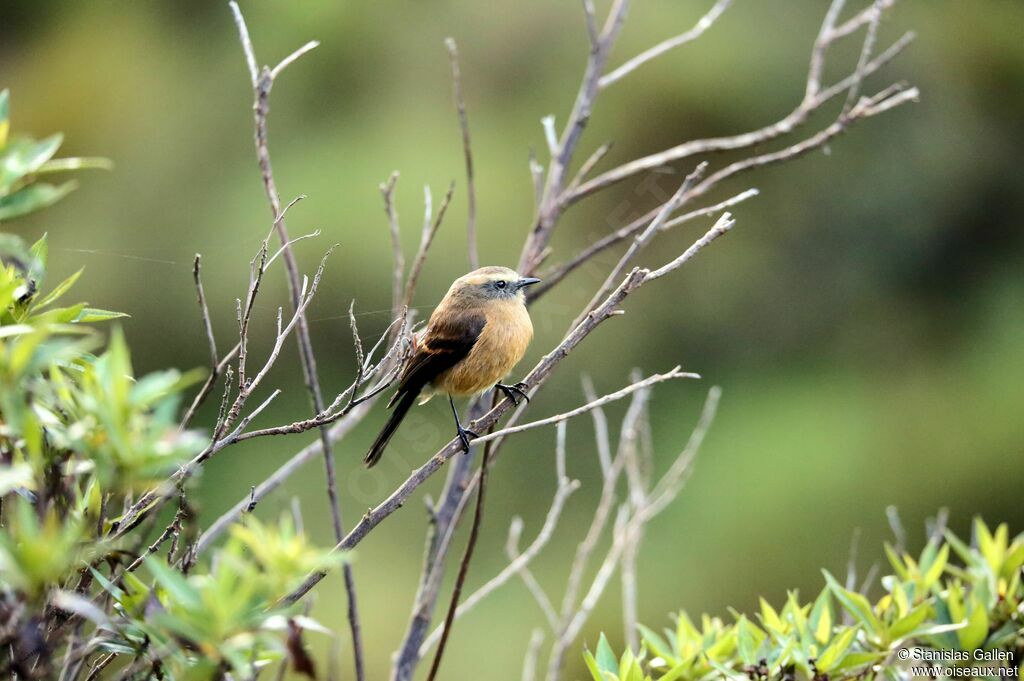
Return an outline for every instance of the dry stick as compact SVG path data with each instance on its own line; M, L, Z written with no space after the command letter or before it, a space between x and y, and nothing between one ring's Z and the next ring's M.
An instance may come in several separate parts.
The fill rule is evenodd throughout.
M444 565L452 535L468 499L465 485L472 467L473 449L450 468L440 501L432 508L428 506L432 521L427 534L422 575L406 632L396 654L391 677L394 681L407 681L412 678L419 659L420 644L429 627L444 571ZM453 96L458 115L466 169L468 201L467 228L467 249L471 269L477 268L479 264L476 230L476 203L473 160L467 113L462 88L457 46L453 38L446 39L453 82ZM406 300L409 305L422 261L452 196L453 184L438 212L438 217L428 234L425 222L420 249L409 277ZM484 415L484 402L475 399L470 406L469 418L474 419Z
M246 426L280 391L275 392L269 399L243 419L229 434L222 436L223 431L227 430L239 414L247 399L267 374L279 355L287 338L297 325L301 316L314 297L325 267L329 251L321 262L311 284L304 276L300 292L300 303L287 325L282 327L281 313L279 308L277 333L273 347L260 371L243 386L239 387L238 394L228 409L231 368L228 367L225 389L214 435L209 445L186 464L180 468L159 486L143 494L126 509L109 534L114 539L122 538L148 516L154 513L173 495L173 491L209 459L226 447L239 441Z
M210 360L211 371L216 371L219 362L217 348L208 307L206 300L201 278L201 255L197 253L194 257L193 270L193 276L197 294L197 298L200 308L203 325L207 338L210 355Z
M544 638L544 634L542 629L537 628L532 631L530 640L527 647L527 651L525 656L521 681L535 681L537 663Z
M230 4L239 33L240 39L249 69L255 97L254 103L255 145L264 186L282 247L293 308L299 310L299 274L293 251L290 247L287 229L284 220L277 217L282 214L279 196L273 174L267 139L267 119L270 91L276 77L291 63L317 45L310 42L283 60L273 69L264 68L258 73L255 67L257 62L249 33L237 3L233 0ZM316 362L305 315L300 313L297 337L304 377L315 413L322 413L324 405L317 375ZM344 532L335 476L332 446L327 427L321 427L319 431L325 468L327 492L336 539L340 542ZM348 601L348 616L351 632L356 680L364 680L362 642L352 567L347 563L342 567Z
M584 2L584 13L591 44L590 52L578 92L571 112L560 137L553 148L545 183L543 200L535 223L525 243L518 267L518 271L529 274L535 271L542 261L562 207L562 191L567 170L591 113L594 102L599 91L599 81L612 48L624 22L630 0L614 0L602 28L598 31L593 2Z
M392 285L392 315L395 319L399 314L401 304L405 262L400 237L400 231L398 214L394 201L394 194L399 176L399 171L393 171L386 182L380 184L379 188L384 201L385 212L387 216L392 249L393 268Z
M556 493L541 529L534 540L525 552L519 554L501 571L473 593L457 608L454 617L458 619L470 611L480 602L526 567L548 542L554 531L568 497L579 488L579 481L569 479L565 474L565 420L558 423L557 433L559 445L556 449L556 462L558 481ZM442 636L443 629L439 626L426 639L421 646L419 653L422 658ZM510 528L510 541L521 532L522 524L521 518L515 517Z
M380 384L357 399L352 399L341 411L333 412L358 386L354 383L341 393L329 409L327 416L310 419L285 426L240 434L234 441L241 441L255 436L293 432L300 432L333 423L328 434L332 441L340 441L366 415L384 387L389 384L402 361L398 351L401 346L401 338L392 343L391 347L377 365L371 367L364 365L362 372L364 380L383 370L391 376L382 380ZM292 474L313 457L322 453L321 444L318 440L299 451L228 511L215 521L200 538L197 544L196 553L206 549L223 531L240 517L251 503L257 503L278 487ZM368 365L389 333L392 326L398 322L404 322L404 316L396 320L383 331L380 339L367 355L366 361Z
M659 209L655 209L604 237L590 244L565 263L555 266L541 274L542 282L529 293L531 303L552 288L568 275L603 251L638 233L655 217ZM714 215L745 200L759 195L759 191L753 187L719 203L685 213L669 220L661 226L660 231L666 231L698 218Z
M410 269L402 300L405 307L410 308L421 271L424 264L430 247L442 222L453 195L455 184L453 180L439 207L436 217L431 222L428 208L423 228L419 247ZM425 195L429 197L429 187Z
M584 309L584 314L604 298L620 279L637 254L644 249L655 236L671 215L682 206L687 199L688 193L696 181L702 177L707 167L707 162L698 165L684 180L676 192L661 208L655 217L643 231L637 235L632 243L613 268ZM574 322L579 323L580 317Z
M536 579L528 566L523 565L518 568L517 573L533 597L552 630L557 627L557 616L549 596ZM520 555L518 544L522 529L522 521L517 517L510 526L509 535L506 544L506 554L511 563L517 561Z
M573 644L607 586L629 543L631 534L644 526L665 509L668 503L677 497L685 483L693 462L714 419L721 393L717 386L710 389L697 424L691 433L686 445L666 472L653 487L641 507L630 514L628 505L624 504L620 507L616 520L612 544L580 605L571 616L567 627L558 634L549 659L547 681L557 681L566 650Z
M675 48L699 38L721 16L733 0L718 0L712 8L690 30L656 45L643 52L601 78L599 82L600 88L605 88L621 79L642 65Z
M240 350L240 346L236 345L222 360L218 360L218 355L215 338L201 277L201 254L195 254L193 269L193 275L201 317L209 348L211 363L211 369L210 373L183 417L178 429L183 430L187 429L199 408L211 392L217 380Z
M610 150L612 146L612 142L606 142L596 149L581 166L565 190L566 194L572 194L596 166Z
M427 681L435 681L453 626L460 597L468 572L469 567L476 545L482 520L490 455L492 445L488 442L483 447L480 467L475 510L469 536L456 578L438 646L427 677ZM496 390L492 399L492 410L496 405L499 398ZM490 425L491 430L494 424Z
M856 69L854 73L830 87L822 88L820 80L827 50L842 35L829 28L834 20L830 9L812 51L804 98L788 115L776 122L754 131L730 136L689 141L666 150L630 161L585 182L570 194L566 192L562 199L563 206L568 206L591 194L644 171L661 167L697 155L753 147L790 133L809 119L811 114L835 97L877 71L899 54L913 38L912 32L905 34L885 51Z
M391 679L395 681L411 679L420 659L419 646L429 627L443 576L444 564L455 529L467 503L472 498L465 484L470 462L457 461L450 467L441 502L434 504L427 498L427 507L430 523L426 538L420 583L417 589L407 629L395 655ZM463 459L470 458L468 453Z
M201 535L196 547L197 553L201 553L211 546L222 533L240 518L251 501L259 502L285 482L290 475L314 458L322 454L321 443L317 440L299 451L242 499L210 525ZM333 441L341 440L353 429L370 410L375 402L375 398L357 406L342 419L337 422L330 428L329 435Z
M598 407L591 411L594 426L596 447L602 475L606 477L612 466L612 459L610 451L610 444L607 418L602 408ZM581 379L583 393L588 402L594 401L597 397L591 377L587 374L582 374Z
M636 394L627 412L620 435L620 450L625 461L629 493L629 503L634 513L639 511L647 501L645 485L642 476L638 442L639 438L640 423L646 415L650 391L641 391ZM637 558L644 528L640 526L627 534L620 564L620 572L624 629L627 641L632 649L639 649L639 641L637 635Z
M729 165L717 171L688 192L683 201L702 196L729 177L758 167L787 161L822 147L849 128L854 122L877 115L909 101L916 101L919 95L918 88L901 89L903 85L894 85L871 98L864 98L848 112L842 115L828 127L808 138L778 151L747 158ZM543 276L544 282L531 293L530 301L534 301L570 273L605 249L640 231L661 209L654 209L622 228L587 247L571 260ZM662 229L668 229L691 219L715 212L719 209L757 195L757 190L750 189L721 203L680 216L666 223ZM874 101L881 95L888 95L880 101ZM835 93L845 91L846 85Z
M475 271L479 266L479 259L476 229L476 202L474 178L474 168L467 111L463 94L457 44L453 38L449 37L444 40L448 51L453 84L453 97L457 109L462 141L465 163L467 182L467 202L468 208L466 232L470 269Z
M855 79L848 92L843 111L847 112L858 102L864 69L869 60L876 41L878 28L881 17L881 4L884 0L874 0L870 9L870 17L866 34L854 74Z

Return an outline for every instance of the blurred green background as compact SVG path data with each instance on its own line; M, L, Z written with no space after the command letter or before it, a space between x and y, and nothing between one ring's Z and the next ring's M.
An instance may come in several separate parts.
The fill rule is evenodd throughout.
M973 513L1023 529L1024 337L1021 143L1024 138L1024 5L1013 0L901 2L881 25L881 45L914 28L919 39L867 89L905 78L922 87L922 101L858 125L823 152L730 181L716 198L757 186L762 195L736 208L736 230L684 269L627 302L627 318L610 321L561 366L530 411L542 416L581 402L579 374L589 371L602 392L623 385L632 366L656 372L678 364L705 375L704 383L676 383L656 388L652 416L657 458L663 465L679 452L710 384L725 389L720 414L683 496L650 527L640 564L640 620L659 628L676 609L717 613L753 607L759 594L779 603L788 588L817 591L822 567L843 572L854 528L862 528L861 570L881 556L886 506L896 504L918 544L925 517L947 505L955 528L966 532ZM345 311L354 298L363 336L373 338L388 324L390 250L377 184L399 168L398 203L408 258L418 242L425 183L438 201L452 178L457 196L424 273L416 302L425 314L466 266L462 159L443 38L458 39L476 158L482 260L514 266L533 209L527 151L544 146L539 119L552 112L563 122L575 94L586 51L586 36L577 2L275 2L242 2L261 60L273 63L310 38L323 45L289 69L273 91L270 136L282 198L309 195L289 216L293 235L321 228L323 237L296 246L308 272L330 243L340 243L310 314L325 392L345 386L354 372ZM270 225L252 149L249 79L225 2L7 1L0 33L1 84L11 88L13 129L38 135L66 131L65 154L109 155L117 170L81 176L82 188L62 204L15 226L29 238L49 230L54 280L86 265L79 291L93 304L131 313L125 325L138 371L203 365L207 356L189 273L194 252L203 253L206 285L222 350L236 332L234 298L244 293L249 260ZM803 93L807 57L826 4L738 1L703 38L636 72L601 96L580 153L615 139L607 166L684 140L757 128L787 113ZM383 678L406 623L419 568L425 519L420 495L360 544L356 565L371 678ZM553 430L515 439L494 471L483 539L470 576L471 589L501 568L508 520L522 514L528 540L539 526L553 490ZM530 631L543 618L520 583L511 584L461 622L445 665L448 678L474 678L486 662L490 679L516 679ZM383 416L375 414L336 449L349 523L451 436L446 404L437 400L414 415L372 475L358 463ZM583 418L569 425L570 474L584 481L535 571L556 597L598 493L591 423ZM203 523L209 522L311 437L257 441L233 448L208 465L199 487ZM616 226L619 206L647 211L658 198L633 181L578 206L563 218L554 259ZM711 2L636 2L611 64L690 26ZM522 367L532 364L557 338L605 274L606 263L577 273L533 310L539 335ZM309 530L320 544L332 544L319 460L258 507L259 515L277 515L299 494ZM260 423L281 423L307 414L296 355L291 343L272 380L286 391ZM334 574L317 589L314 615L339 632L343 672L350 670L341 578ZM282 271L274 271L258 310L255 356L267 348L276 306L286 301ZM592 645L601 629L621 643L619 593L611 588L584 633ZM684 248L707 223L693 223L664 238L645 258L654 265ZM852 65L858 45L854 41L833 55L831 77ZM680 178L663 172L654 182L669 193ZM806 130L829 123L832 111L814 119Z

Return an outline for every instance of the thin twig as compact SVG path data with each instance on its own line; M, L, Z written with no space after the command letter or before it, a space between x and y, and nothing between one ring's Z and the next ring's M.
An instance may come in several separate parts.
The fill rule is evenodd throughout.
M405 285L405 291L402 299L403 305L407 308L411 307L420 274L427 257L430 248L442 222L453 195L455 186L454 182L452 182L438 209L436 217L431 221L428 216L424 223L419 247L409 271L409 275ZM430 190L426 190L428 196Z
M570 480L564 475L565 455L564 441L565 423L559 422L558 429L560 446L556 448L556 466L559 470L558 485L556 493L543 524L535 539L525 551L519 554L501 571L473 593L457 608L454 617L458 619L467 613L493 592L527 567L530 563L549 541L556 527L565 503L570 495L579 488L579 481ZM424 656L442 636L442 628L439 627L432 632L421 645L420 656ZM510 539L518 534L515 528L521 528L521 519L515 518L510 529Z
M525 656L521 681L535 681L537 664L541 648L544 638L544 634L542 629L537 628L532 631L530 640L527 647L527 651Z
M491 445L486 443L483 448L480 468L475 510L468 540L460 564L453 589L449 606L440 636L440 640L427 676L427 681L435 681L455 619L460 597L468 573L468 569L477 543L482 522Z
M197 294L197 298L200 309L202 322L207 338L210 355L210 364L212 372L216 372L219 362L217 348L207 303L201 277L201 255L197 253L194 258L193 269L193 276Z
M405 261L400 238L400 230L398 214L394 195L399 175L398 171L393 171L387 181L378 185L384 201L385 212L387 216L392 248L393 271L392 278L392 316L397 318L402 302L402 294L404 275Z
M598 86L603 89L621 79L642 65L675 48L699 38L721 16L733 0L718 0L715 4L690 30L656 45L643 52L601 78Z
M465 162L467 185L467 224L466 229L468 254L471 271L479 268L479 259L476 229L476 199L474 177L474 167L468 118L462 87L458 48L454 39L450 37L444 40L448 51L453 84L453 97L457 110Z

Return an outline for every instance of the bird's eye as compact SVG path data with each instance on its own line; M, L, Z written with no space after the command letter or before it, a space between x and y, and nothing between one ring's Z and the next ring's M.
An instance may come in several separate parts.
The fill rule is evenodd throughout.
M495 282L495 286L499 289L503 289L507 286L507 282L503 280L500 280Z

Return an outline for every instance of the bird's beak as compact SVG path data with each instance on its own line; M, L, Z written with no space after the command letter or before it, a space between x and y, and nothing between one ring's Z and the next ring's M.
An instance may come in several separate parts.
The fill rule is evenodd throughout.
M522 289L526 287L540 282L541 280L537 278L527 277L518 280L517 285L517 289Z

